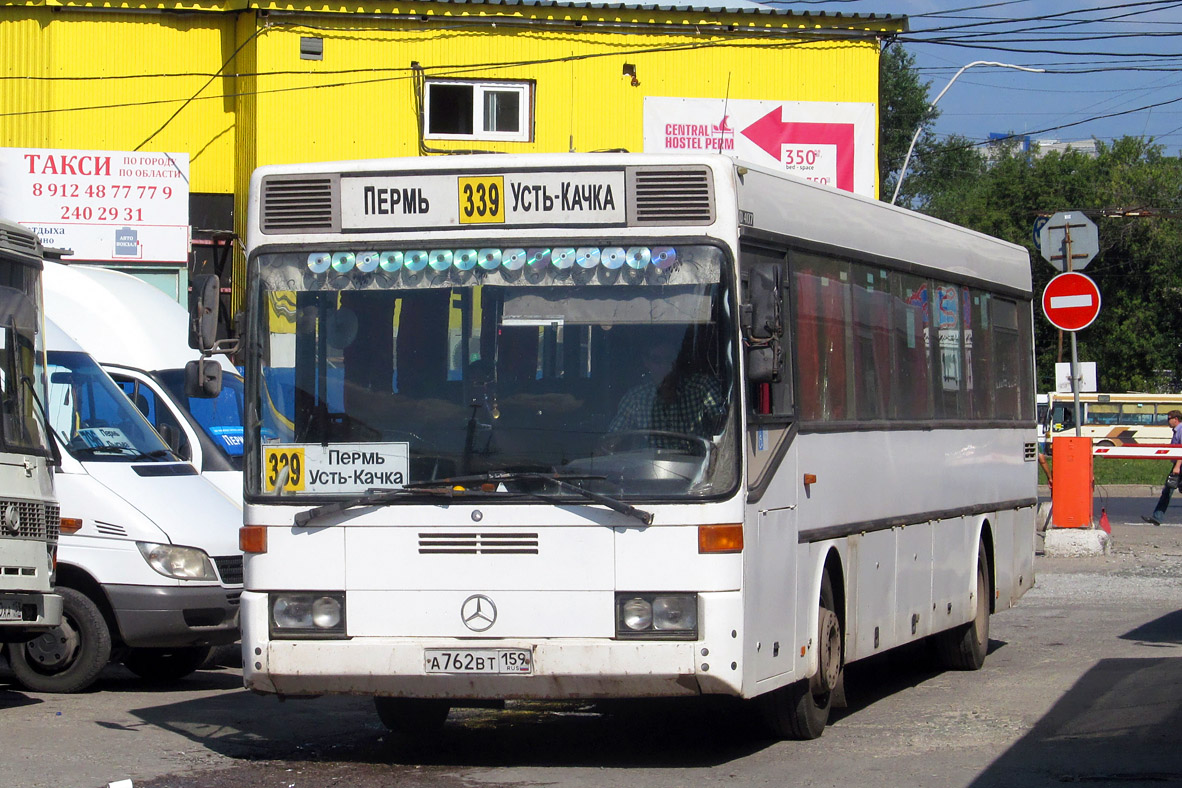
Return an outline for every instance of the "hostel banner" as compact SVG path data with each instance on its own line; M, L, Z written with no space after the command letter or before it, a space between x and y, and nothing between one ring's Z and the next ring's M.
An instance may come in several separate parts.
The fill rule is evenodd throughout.
M786 171L815 182L876 198L875 104L869 103L799 102L648 97L644 106L644 152L717 152L769 167L780 166Z

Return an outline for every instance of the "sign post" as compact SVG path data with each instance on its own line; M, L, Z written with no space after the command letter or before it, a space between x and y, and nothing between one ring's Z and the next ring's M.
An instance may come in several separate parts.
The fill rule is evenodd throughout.
M1083 270L1098 252L1098 230L1095 224L1080 211L1057 212L1044 224L1035 223L1038 229L1039 247L1042 256L1058 270L1070 273L1077 269ZM1059 324L1048 309L1047 296L1044 290L1043 306L1048 318L1057 328L1071 332L1071 375L1077 438L1081 434L1079 392L1076 384L1078 368L1077 344L1075 332L1089 325L1099 312L1099 291L1087 276L1078 275L1090 285L1090 290L1081 283L1062 283L1070 292L1055 296L1059 299L1066 298L1082 299L1094 291L1095 309L1082 325L1072 328ZM1066 317L1069 323L1078 322L1078 318L1086 313L1086 308L1082 310L1063 309L1063 315L1074 314L1077 320ZM1060 278L1056 276L1048 285L1047 290Z
M1065 272L1051 279L1044 290L1042 304L1045 316L1055 327L1071 333L1071 376L1077 437L1081 435L1081 417L1077 371L1079 366L1077 353L1076 332L1090 325L1098 315L1101 303L1100 291L1092 279L1083 274L1072 272ZM1066 247L1070 251L1070 241Z

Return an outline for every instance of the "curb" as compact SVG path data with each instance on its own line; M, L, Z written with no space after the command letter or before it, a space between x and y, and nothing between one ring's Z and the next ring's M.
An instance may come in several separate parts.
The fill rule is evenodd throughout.
M1157 484L1096 484L1094 489L1095 494L1106 497L1140 497L1150 495L1159 495L1161 491L1161 485ZM1038 493L1040 497L1049 497L1051 493L1050 485L1038 485Z

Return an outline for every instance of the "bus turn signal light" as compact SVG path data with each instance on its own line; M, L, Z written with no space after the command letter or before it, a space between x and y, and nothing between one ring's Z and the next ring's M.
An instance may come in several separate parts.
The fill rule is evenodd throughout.
M83 520L79 518L73 518L61 517L59 525L60 533L71 534L78 532L83 527Z
M737 553L742 552L744 544L742 523L726 524L702 525L698 526L698 541L699 553Z
M240 549L245 553L267 553L267 530L265 526L241 526L239 533L239 539Z

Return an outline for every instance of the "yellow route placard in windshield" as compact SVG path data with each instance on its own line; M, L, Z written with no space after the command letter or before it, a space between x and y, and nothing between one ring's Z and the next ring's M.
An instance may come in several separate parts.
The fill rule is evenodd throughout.
M505 223L504 180L503 176L458 177L459 201L459 220L461 224L490 223Z

